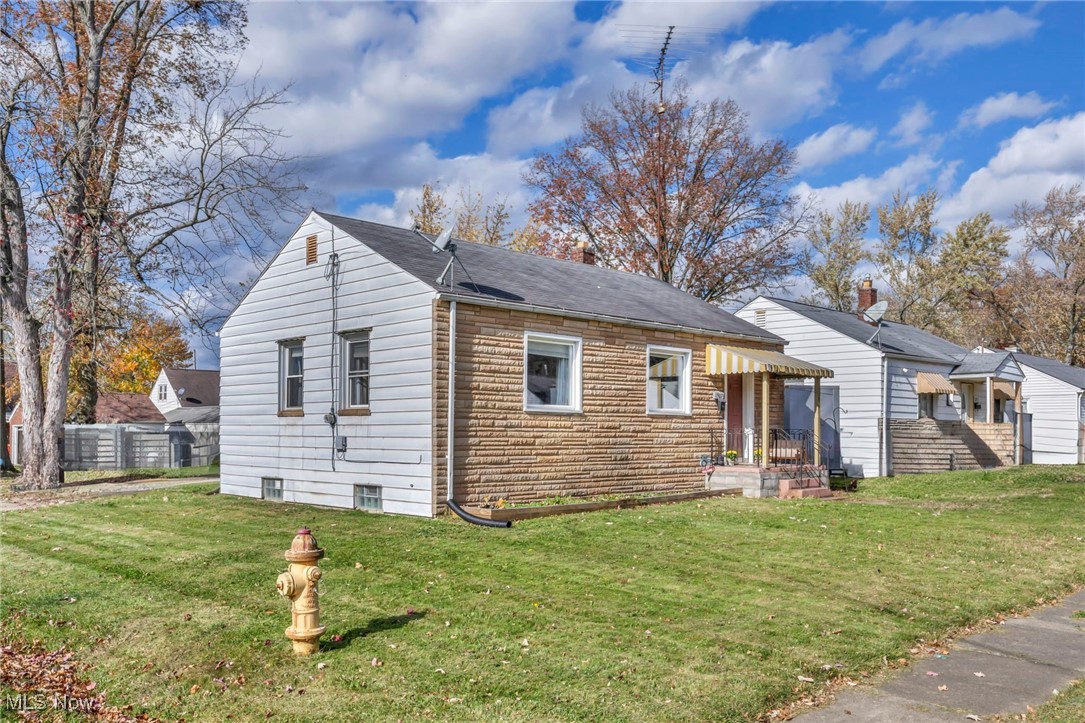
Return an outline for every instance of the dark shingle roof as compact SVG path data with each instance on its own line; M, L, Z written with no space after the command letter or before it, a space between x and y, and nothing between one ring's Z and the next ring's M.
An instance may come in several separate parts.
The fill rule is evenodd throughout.
M1017 359L1020 364L1034 368L1045 374L1085 391L1085 368L1081 367L1068 365L1054 360L1018 352L1012 352L1013 356Z
M576 262L517 252L502 248L457 241L457 253L464 266L455 268L453 290L435 282L448 260L448 254L433 254L432 247L410 230L319 212L320 216L440 293L452 291L462 298L494 299L543 307L556 313L576 312L613 317L620 319L704 330L726 336L745 336L781 344L780 338L719 308L694 297L662 281L647 277Z
M876 329L871 325L859 320L855 313L839 311L779 298L765 297L778 304L855 340L891 355L902 355L949 363L959 363L969 350L939 337L929 332L898 322L884 321L876 344L868 343Z
M166 376L177 395L183 407L204 406L219 406L219 372L211 370L165 369Z
M990 352L971 352L965 355L958 366L951 372L955 376L977 376L996 373L1002 364L1011 356L1009 352L1003 351L994 351Z

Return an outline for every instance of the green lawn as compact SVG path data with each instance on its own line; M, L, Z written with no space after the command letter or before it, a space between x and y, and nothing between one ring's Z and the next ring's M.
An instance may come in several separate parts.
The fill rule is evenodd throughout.
M483 529L452 519L424 520L266 503L210 494L207 485L3 515L0 541L3 635L74 647L108 702L176 720L262 719L269 710L280 720L412 719L519 720L750 720L817 690L837 675L860 679L909 654L915 643L1005 611L1030 607L1085 583L1085 472L1080 468L1028 468L1001 472L959 473L867 481L851 502L715 499L664 506L556 517L518 523L510 530ZM274 592L275 575L286 567L282 554L298 525L309 524L328 555L324 565L325 650L311 659L294 659L283 635L289 608ZM1082 712L1081 695L1070 698L1069 717Z

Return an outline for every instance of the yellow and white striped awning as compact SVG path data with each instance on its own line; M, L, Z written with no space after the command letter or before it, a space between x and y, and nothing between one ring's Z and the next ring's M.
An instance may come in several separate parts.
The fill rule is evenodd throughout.
M953 383L941 374L933 372L917 372L917 393L922 394L959 394Z
M811 378L832 378L834 374L832 370L788 356L780 352L708 344L706 348L706 370L708 375L722 375L757 372L768 372L781 376Z

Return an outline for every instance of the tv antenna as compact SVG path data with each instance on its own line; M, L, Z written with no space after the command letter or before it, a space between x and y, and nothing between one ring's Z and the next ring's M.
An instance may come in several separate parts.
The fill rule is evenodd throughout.
M884 300L874 304L862 312L863 316L871 323L877 327L874 333L867 342L869 344L873 343L880 333L882 326L882 320L888 308L888 301Z

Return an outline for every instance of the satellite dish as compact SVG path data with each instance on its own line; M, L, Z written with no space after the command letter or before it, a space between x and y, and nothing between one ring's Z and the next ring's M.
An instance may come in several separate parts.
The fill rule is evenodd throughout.
M864 311L864 315L871 323L878 324L884 316L888 308L888 301L884 300L873 305Z
M445 251L449 244L451 238L453 227L449 226L440 233L435 241L431 242L433 246L433 253L439 253Z

